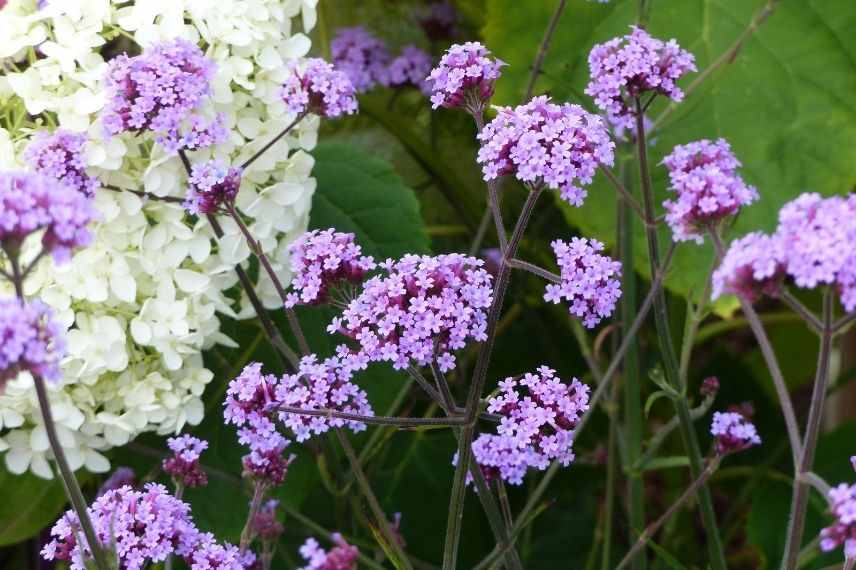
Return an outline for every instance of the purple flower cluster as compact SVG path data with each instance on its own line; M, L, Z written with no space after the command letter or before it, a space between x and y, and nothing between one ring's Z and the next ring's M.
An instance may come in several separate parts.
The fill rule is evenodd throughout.
M24 158L29 167L36 172L52 177L87 196L91 196L99 185L98 179L87 174L84 156L84 148L87 140L85 134L59 129L52 134L45 131L38 131L24 152Z
M724 455L744 450L754 445L759 445L761 440L754 425L743 414L736 412L714 412L711 428L711 433L715 438L715 450L718 455Z
M828 496L831 514L835 517L835 523L821 530L820 537L820 547L822 551L827 552L835 549L843 545L845 558L849 560L856 559L856 484L850 485L842 483L829 491Z
M499 383L499 393L488 400L488 412L499 414L502 418L495 434L482 434L473 443L474 458L488 479L498 476L511 484L520 485L528 468L543 470L554 460L559 460L565 467L574 460L573 445L574 429L582 416L589 408L589 388L574 378L570 384L563 383L549 367L541 366L536 373L527 373L521 379L509 378Z
M453 37L456 31L457 13L454 6L448 1L432 2L417 12L417 21L430 41L436 41Z
M113 491L125 486L134 487L136 482L136 474L130 467L118 467L102 484L99 488L96 495L98 497L110 491Z
M62 327L53 320L53 313L45 304L37 300L25 304L17 298L0 299L0 392L7 381L16 377L19 372L27 371L51 381L57 381L61 377L59 363L64 355L65 345Z
M230 204L235 200L241 184L242 170L236 167L230 167L218 158L194 164L188 182L189 186L184 204L185 209L190 213L196 215L217 213L224 204Z
M471 112L479 114L494 92L494 84L500 75L500 69L505 63L500 60L490 58L490 52L479 42L468 42L464 44L453 44L442 57L438 66L433 69L426 79L431 89L431 100L433 108L445 107L450 108L465 107Z
M291 285L293 292L288 293L285 305L289 308L299 304L319 304L327 301L332 291L341 286L348 283L355 285L361 283L366 273L374 269L376 265L372 257L362 255L362 248L356 243L354 234L338 232L331 228L324 230L313 230L305 233L288 246L293 277Z
M348 76L357 92L361 93L370 90L378 84L383 86L388 84L388 66L390 59L390 55L384 42L367 31L362 27L357 26L339 29L331 44L331 51L334 66Z
M429 364L435 355L443 372L455 367L454 351L464 347L468 338L483 342L486 338L486 310L492 302L492 278L483 267L483 261L459 254L448 254L437 256L407 255L397 261L388 260L382 264L388 275L374 277L365 282L362 292L328 327L329 333L339 332L359 342L359 349L353 353L345 346L340 347L340 354L357 368L371 361L389 361L397 369L405 368L413 361L422 366Z
M498 115L477 135L481 142L477 160L481 164L485 180L491 180L506 174L513 174L522 182L532 185L541 185L560 190L562 200L579 207L587 194L581 186L590 184L599 165L613 165L614 147L603 119L586 111L577 104L553 104L547 96L534 97L529 103L513 108L499 107Z
M211 533L199 533L196 542L192 551L184 557L191 570L250 570L255 568L255 555L247 550L243 555L237 546L227 543L219 544Z
M217 544L210 534L201 533L193 523L189 505L170 495L162 485L150 483L141 491L136 491L127 486L109 491L97 498L87 510L99 541L114 551L121 570L141 570L151 563L163 562L172 554L185 558L193 570L242 570L245 566L237 561L238 551L234 546ZM82 533L76 514L70 510L51 529L52 540L42 549L44 559L69 561L71 570L85 570L91 557L88 547L77 542ZM216 565L204 565L206 558L215 561Z
M103 118L103 124L108 134L115 135L125 132L135 132L152 131L156 136L156 140L167 149L174 152L182 148L182 128L193 112L199 109L211 92L210 84L215 71L215 64L206 58L198 46L182 39L176 39L154 45L144 50L142 54L132 57L123 54L111 60L106 77L106 85L110 96Z
M293 63L290 67L288 76L282 86L281 96L288 110L293 113L299 114L307 111L328 118L334 118L347 114L357 113L357 103L354 86L346 73L338 70L331 64L319 58L311 58L301 64Z
M301 359L297 373L283 375L278 384L275 393L278 404L308 410L327 409L364 416L373 416L374 414L365 391L352 382L352 371L337 358L330 358L320 362L314 354ZM301 443L314 435L319 435L326 432L332 427L347 427L356 433L366 429L365 423L329 417L311 416L280 411L279 418L284 426L292 431L296 440Z
M559 240L553 241L551 245L557 258L561 276L561 284L547 284L543 300L557 304L563 300L569 303L569 310L571 314L581 319L585 327L593 328L603 319L611 315L621 294L620 283L621 263L599 253L604 250L604 244L594 239L572 238L570 243Z
M588 57L591 79L584 93L593 97L596 105L607 114L612 123L633 129L635 113L630 100L650 91L665 96L677 102L683 99L684 93L675 82L687 72L696 71L694 56L681 48L674 39L667 42L651 37L644 29L633 27L631 33L621 38L616 38L594 46Z
M254 517L252 521L252 528L255 535L259 537L262 541L269 542L274 541L284 532L284 525L278 520L277 513L277 509L279 505L279 500L271 499L264 503Z
M189 488L202 486L206 485L208 480L207 475L200 465L200 457L203 451L208 448L208 442L186 434L181 436L167 439L169 449L173 452L173 455L164 460L162 466L165 473L171 475L176 484Z
M198 115L193 115L186 121L187 127L181 134L177 145L174 149L197 150L213 146L225 142L229 137L229 131L226 125L226 118L224 114L218 113L213 120L207 120L203 117Z
M95 218L96 213L89 197L47 175L12 171L0 173L0 248L17 250L29 234L43 230L42 245L45 251L51 253L57 263L68 261L73 248L85 246L91 242L91 235L86 226Z
M427 95L430 91L426 79L432 68L431 56L423 50L413 45L408 45L403 48L400 54L393 59L389 66L389 86L396 87L414 86Z
M356 570L359 553L357 548L347 543L340 534L335 533L331 536L336 545L328 551L323 550L315 538L309 538L300 549L300 554L308 564L297 570Z
M757 200L758 194L754 187L747 186L735 170L742 165L732 153L729 143L722 138L714 142L705 139L683 145L678 145L662 161L669 171L672 190L677 193L677 200L665 200L666 220L672 230L675 241L691 240L702 244L704 230L722 219L736 213L740 208Z
M712 299L716 299L725 294L735 294L750 302L754 302L763 295L777 296L780 286L785 274L784 258L785 254L782 241L760 232L753 232L733 242L712 277Z

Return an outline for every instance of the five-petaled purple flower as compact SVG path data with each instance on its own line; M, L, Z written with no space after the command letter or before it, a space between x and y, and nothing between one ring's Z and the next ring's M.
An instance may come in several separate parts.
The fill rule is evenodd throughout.
M297 570L356 570L359 551L355 546L348 544L339 533L335 533L331 536L336 546L326 552L314 538L309 538L300 549L300 553L306 562L306 565Z
M754 425L746 416L738 412L728 411L730 412L714 412L710 433L715 437L714 449L719 456L744 450L761 443L761 440Z
M18 373L26 371L52 381L58 381L61 375L59 365L65 351L64 330L53 318L53 311L38 299L27 304L16 298L0 299L0 392L7 381L16 377Z
M347 74L320 58L311 58L301 63L295 62L288 69L288 75L282 86L281 96L288 110L296 115L307 111L327 118L336 118L346 114L356 114L358 105L354 86Z
M235 200L241 184L242 170L237 167L230 167L218 158L194 164L188 181L188 188L184 206L189 213L197 215L218 213L222 206L231 204Z
M472 113L481 114L486 103L494 93L494 84L500 75L500 69L505 63L500 60L491 58L490 53L483 45L477 42L468 42L464 44L453 44L442 57L438 66L433 69L427 77L427 81L431 89L431 100L433 108L445 107L450 108L463 107Z
M367 91L379 84L383 86L388 85L388 66L390 59L390 55L384 42L373 35L360 26L338 29L330 45L333 64L348 76L357 92L362 93Z
M207 475L200 465L200 457L203 451L208 448L208 442L186 434L167 439L168 447L174 453L162 462L163 471L171 476L178 485L189 488L207 485Z
M98 179L87 174L84 153L84 149L87 139L85 134L72 132L64 129L59 129L52 134L45 131L38 131L24 152L24 159L32 170L51 177L90 197L99 185Z

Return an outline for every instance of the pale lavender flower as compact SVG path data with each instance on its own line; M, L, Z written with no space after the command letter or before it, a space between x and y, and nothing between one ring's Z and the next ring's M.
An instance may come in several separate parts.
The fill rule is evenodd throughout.
M447 371L455 367L454 351L463 348L470 339L480 342L486 340L486 311L492 300L492 278L483 267L483 261L459 254L432 256L408 255L397 261L388 260L381 264L388 274L366 280L362 291L328 327L330 333L339 332L359 342L359 348L354 352L344 346L339 348L340 354L355 370L370 361L390 361L396 369L404 369L413 362L423 366L430 363L435 354L441 369Z
M621 263L599 253L604 250L604 245L596 239L576 238L571 239L570 243L559 240L553 241L551 245L557 258L561 276L561 284L548 284L545 289L544 300L553 303L568 302L570 313L580 319L585 327L593 329L602 319L611 316L621 295Z
M367 272L375 269L376 265L372 257L363 255L361 246L356 243L354 234L338 232L331 228L324 230L313 230L305 233L288 246L293 279L291 285L292 291L287 294L285 306L289 308L299 304L320 304L331 300L331 293L335 293L348 285L357 285L362 282Z
M102 484L99 488L96 494L96 498L110 491L115 490L125 486L134 487L136 482L136 474L130 467L117 467L113 473Z
M86 142L86 135L82 133L76 133L63 129L59 129L52 134L42 130L37 133L24 151L24 159L30 168L36 172L49 176L88 196L92 195L99 185L98 179L87 174L84 156L84 149Z
M229 136L229 130L226 125L226 118L224 114L218 113L212 120L208 120L198 115L193 115L188 118L186 122L186 128L180 133L180 137L177 148L188 150L197 150L210 147L225 142Z
M185 433L185 435L167 439L168 447L174 454L163 461L162 466L164 472L170 475L176 483L188 488L207 485L208 480L207 475L200 465L200 457L203 451L208 448L208 443Z
M630 100L649 92L666 96L677 102L683 99L684 93L675 83L681 76L696 69L693 55L681 48L674 39L667 42L651 37L645 30L634 26L630 34L594 46L589 55L590 81L584 92L593 97L596 105L609 116L612 122L633 129L635 113Z
M477 135L481 143L477 158L482 167L484 179L488 181L510 173L520 181L532 186L543 186L560 191L561 198L572 205L580 206L587 194L583 186L590 184L599 166L613 165L615 144L611 141L603 119L584 110L581 106L567 103L561 105L553 103L545 96L534 97L528 104L515 107L499 107L497 116Z
M312 58L301 63L295 62L288 68L288 75L282 86L281 97L290 112L297 114L307 111L328 118L336 118L346 114L353 114L357 112L358 105L354 86L346 73L338 70L331 64L319 58Z
M314 538L309 538L300 549L300 554L308 564L297 570L356 570L359 552L357 548L347 543L339 533L335 533L331 536L336 546L326 552Z
M90 198L71 187L43 174L11 171L0 173L0 247L17 252L26 237L33 233L42 231L42 247L59 263L69 260L72 249L89 245L92 236L86 226L97 216Z
M401 87L412 86L427 94L431 93L426 80L432 68L431 56L426 52L412 44L404 47L399 55L392 60L389 67L389 86L394 87Z
M365 391L352 382L353 371L338 358L332 357L319 362L316 355L302 357L296 374L284 374L276 390L277 404L308 410L329 409L341 412L365 416L373 416L374 414ZM347 427L356 433L365 430L366 425L361 422L329 417L311 416L288 412L280 412L279 417L284 426L292 431L296 440L301 443L314 435L319 435L326 432L331 428Z
M125 132L137 133L151 131L156 135L156 140L168 150L174 152L181 148L182 136L185 121L200 108L211 93L210 84L215 72L215 64L206 58L198 46L180 38L148 47L140 55L132 57L123 54L111 60L106 77L106 85L109 97L102 120L108 135L116 135Z
M494 84L500 75L500 68L506 64L500 60L491 58L491 53L479 42L468 42L464 44L453 44L442 57L438 66L431 71L427 78L432 93L431 98L433 108L445 107L449 108L462 107L473 113L481 113L484 106L494 93Z
M678 145L662 161L669 171L671 188L677 195L677 200L665 200L666 220L672 230L675 241L694 241L702 244L704 231L724 218L734 215L743 206L751 204L759 198L756 188L746 185L736 170L742 165L733 154L727 141L720 139L714 142L704 139L684 145Z
M7 381L26 371L50 381L57 381L61 376L59 365L65 351L64 330L53 318L53 311L38 299L27 304L16 298L0 299L0 392Z
M785 274L785 253L782 240L775 236L771 236L758 232L753 232L733 242L712 277L712 299L716 299L725 294L734 294L751 303L756 301L763 295L778 296L781 284Z
M554 459L567 467L575 457L572 449L575 427L589 407L589 387L581 383L575 378L568 384L563 383L548 366L540 366L536 373L527 373L521 378L508 378L499 383L499 393L488 400L488 412L499 414L502 418L495 434L482 434L473 443L473 453L475 460L487 478L500 477L510 484L519 485L528 469L545 470Z
M843 483L829 490L828 497L830 505L830 511L835 520L833 524L821 530L820 535L820 549L826 553L843 545L845 558L849 560L856 559L856 484L850 485Z
M194 549L184 557L191 570L248 570L253 567L255 556L249 551L242 555L239 548L229 543L219 544L211 533L199 533Z
M724 455L744 450L756 445L761 444L761 440L754 425L743 414L736 412L714 412L711 428L711 433L715 438L715 450L718 455Z
M331 53L334 66L348 76L357 92L361 93L370 90L378 84L383 86L388 84L388 67L390 56L386 44L360 26L339 29L331 44Z
M779 223L776 235L782 242L787 273L800 288L814 288L820 285L832 285L839 291L842 305L848 312L856 310L856 195L822 198L818 193L807 193L784 205L779 214Z
M456 32L457 13L454 6L449 1L440 1L431 3L418 10L416 17L419 24L428 38L431 42L453 37Z
M194 164L188 182L188 188L184 206L189 213L197 215L218 213L222 206L233 203L240 187L243 170L237 167L231 167L219 159L213 159L207 161Z

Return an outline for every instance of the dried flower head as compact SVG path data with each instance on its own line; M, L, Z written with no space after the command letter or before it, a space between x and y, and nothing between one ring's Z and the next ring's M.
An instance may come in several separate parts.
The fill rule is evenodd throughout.
M771 236L758 232L753 232L733 242L712 277L712 299L716 299L725 294L734 294L751 303L757 301L762 295L777 296L785 273L785 254L783 242L776 236Z
M744 450L761 443L761 440L754 425L742 413L734 412L714 412L711 428L711 433L715 438L715 450L717 454L724 455Z
M491 58L490 52L479 42L468 42L464 44L454 44L443 55L438 66L431 71L427 78L432 93L431 98L433 108L445 107L449 108L464 107L471 113L480 113L494 92L494 84L500 75L500 68L506 64L500 60Z
M296 115L307 111L327 118L335 118L356 113L358 108L355 89L347 74L337 69L331 64L319 58L311 58L302 62L293 62L288 69L288 75L282 87L281 96L288 110Z

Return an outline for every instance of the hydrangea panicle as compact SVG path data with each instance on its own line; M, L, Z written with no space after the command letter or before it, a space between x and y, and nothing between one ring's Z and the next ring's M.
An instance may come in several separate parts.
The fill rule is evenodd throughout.
M299 304L320 304L329 300L331 292L345 284L355 285L361 283L366 273L374 269L376 265L372 257L363 255L361 246L355 242L355 234L338 232L331 228L326 230L313 230L305 233L290 244L288 249L293 277L291 286L293 290L288 293L285 306L289 308Z
M389 68L389 86L394 87L401 87L412 86L425 93L430 93L427 83L427 77L431 71L432 64L430 55L423 50L413 45L408 45L403 48L400 54L391 61Z
M538 96L523 106L498 108L498 114L478 135L481 145L476 159L482 166L484 180L489 181L510 173L522 182L536 186L541 185L560 191L561 198L572 205L580 206L587 194L582 186L590 184L599 166L612 166L614 159L614 147L603 119L584 110L581 106L567 103L560 105L551 102L548 96Z
M27 304L16 298L0 299L0 394L6 381L14 378L21 372L26 371L50 381L56 381L60 379L59 365L65 352L64 330L53 318L53 311L38 299Z
M494 94L494 84L500 75L500 68L506 64L500 60L491 58L490 51L478 42L469 42L462 44L453 44L442 57L437 67L432 70L426 80L430 87L432 107L436 109L442 106L447 108L466 107L470 113L481 113L486 103Z
M572 448L575 428L582 416L589 408L589 387L581 383L575 378L568 384L563 383L549 367L541 366L536 373L527 373L520 379L508 378L499 383L499 393L488 400L488 412L499 414L502 418L495 434L487 433L480 435L473 443L474 458L488 479L499 476L510 484L520 485L528 468L543 470L555 459L566 466L574 460L574 453Z
M208 448L208 442L186 434L181 436L167 439L169 449L173 452L173 455L164 460L162 465L164 472L170 475L177 484L187 488L197 487L206 485L208 480L207 475L200 465L200 457L203 451Z
M561 284L547 284L543 300L557 304L563 300L569 302L569 312L582 320L583 325L593 329L602 319L611 316L621 295L621 263L599 253L605 248L598 240L574 237L569 243L557 239L551 245L557 258L561 274Z
M830 505L830 511L835 520L832 525L822 529L820 533L820 547L822 551L829 552L843 545L845 558L849 560L856 559L856 484L850 485L842 483L828 491L828 498Z
M597 107L604 111L612 122L630 129L634 128L635 113L630 100L649 92L665 96L678 103L685 95L676 82L683 75L697 69L693 55L680 47L675 40L665 42L649 35L644 29L633 26L630 34L594 46L589 55L590 81L584 92L593 98Z
M333 533L332 538L335 546L328 551L323 550L314 538L308 538L300 549L300 554L308 564L297 570L356 570L359 552L357 548L347 543L339 533Z
M223 206L234 202L241 184L242 170L237 167L230 167L220 160L214 159L208 161L197 163L192 166L191 174L188 180L189 185L184 205L189 213L197 215L218 213Z
M331 64L319 58L311 58L301 63L294 62L288 69L288 75L282 86L281 96L288 110L296 114L310 112L326 118L336 118L346 114L353 114L357 112L357 103L355 89L347 74L338 70Z
M729 411L730 412L714 412L711 428L711 433L715 438L714 449L718 455L724 455L744 450L761 443L761 440L754 425L741 413Z
M84 153L84 149L87 139L85 134L72 132L64 129L59 129L52 134L45 131L39 131L33 138L24 152L24 160L33 171L52 177L87 196L91 196L99 186L99 182L97 178L87 174Z
M784 258L785 254L783 243L777 236L771 236L758 232L753 232L733 242L712 277L712 299L716 299L725 294L734 294L750 302L755 302L763 295L778 296L781 284L785 274Z
M665 200L666 220L672 230L676 241L693 240L700 244L703 240L703 233L708 227L729 216L736 214L740 207L751 204L758 199L757 189L746 184L736 171L741 164L733 154L727 141L720 139L714 142L705 139L683 145L678 145L662 161L669 171L671 188L677 195L677 200Z
M397 261L388 260L381 265L388 274L370 278L364 285L362 291L328 327L330 333L339 332L357 342L360 347L345 357L359 362L390 361L396 369L404 369L413 362L423 366L430 364L435 353L441 369L447 371L455 367L454 351L463 348L469 338L480 342L486 339L486 311L492 300L492 278L483 267L484 261L459 254L423 256L409 254Z
M333 64L348 76L357 92L362 93L367 91L379 84L383 86L388 84L388 65L391 58L385 43L367 31L362 27L356 26L338 30L330 45Z

